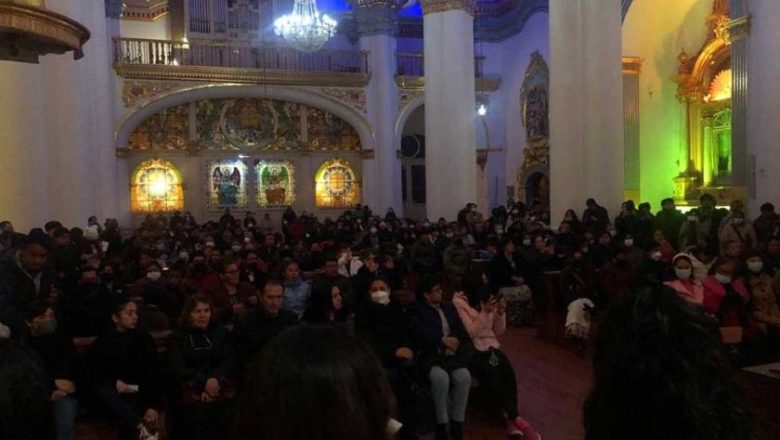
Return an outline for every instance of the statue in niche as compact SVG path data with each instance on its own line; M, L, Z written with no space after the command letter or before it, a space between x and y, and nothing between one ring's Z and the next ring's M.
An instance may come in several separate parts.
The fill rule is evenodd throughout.
M216 167L213 172L212 179L213 190L217 195L219 206L234 206L238 205L238 193L240 189L241 181L241 174L238 167L233 167L232 174L228 168L223 169Z

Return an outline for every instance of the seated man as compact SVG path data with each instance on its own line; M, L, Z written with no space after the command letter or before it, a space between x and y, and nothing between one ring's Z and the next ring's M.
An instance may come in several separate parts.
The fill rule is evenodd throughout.
M298 318L296 314L281 307L284 297L284 289L282 283L278 280L268 280L259 295L257 308L246 312L237 319L235 329L236 338L243 361L247 362L273 338L288 328L298 324Z
M467 368L474 351L470 338L463 325L454 306L450 303L443 303L443 292L439 282L424 278L418 287L418 296L421 301L417 309L417 313L412 322L412 332L420 351L418 364L429 374L436 415L436 440L445 440L449 438L447 429L449 424L449 433L453 440L463 439L463 426L471 382L471 376Z

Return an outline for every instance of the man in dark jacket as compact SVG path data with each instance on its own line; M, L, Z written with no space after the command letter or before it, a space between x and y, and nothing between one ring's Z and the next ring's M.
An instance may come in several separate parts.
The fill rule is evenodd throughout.
M667 198L661 201L662 210L658 212L655 218L655 229L661 230L664 236L670 243L675 250L678 250L678 239L680 230L685 220L685 216L675 207L674 199L670 198Z
M51 246L50 240L43 231L32 231L23 243L21 249L0 263L0 322L10 327L12 335L17 335L26 328L24 322L30 304L37 299L50 299L54 276L47 268Z
M412 322L412 329L419 351L419 363L424 366L429 366L429 376L435 407L437 427L436 432L436 440L448 439L447 427L449 421L449 433L453 440L463 439L463 425L471 382L471 377L467 367L473 351L470 338L463 325L454 306L450 303L443 303L443 292L438 281L425 279L418 287L418 295L421 301L417 309L417 315Z
M244 362L250 361L269 341L282 332L298 323L298 318L295 313L282 308L284 297L284 288L280 280L268 280L258 299L259 308L248 311L237 320L234 330L239 347L241 356Z

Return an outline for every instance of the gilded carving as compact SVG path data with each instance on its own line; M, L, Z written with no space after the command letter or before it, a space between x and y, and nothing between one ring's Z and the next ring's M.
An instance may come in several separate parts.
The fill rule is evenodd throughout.
M338 100L363 113L367 113L367 108L365 92L361 89L351 88L322 88L321 91L325 94Z
M523 151L523 161L517 172L518 200L526 201L531 196L535 196L544 207L549 205L549 194L545 186L548 181L549 169L549 67L539 52L534 52L531 56L531 60L526 70L521 91L521 121L526 132L526 147ZM526 194L527 188L531 188L531 194ZM531 178L540 174L541 178Z
M430 14L444 12L452 10L463 10L472 16L475 14L476 6L475 0L420 0L425 15Z
M322 110L309 107L306 108L307 115L309 146L311 150L360 150L360 140L354 128L350 125L336 116Z
M168 81L124 81L122 97L125 108L131 108L152 100L164 93L182 87L181 83Z

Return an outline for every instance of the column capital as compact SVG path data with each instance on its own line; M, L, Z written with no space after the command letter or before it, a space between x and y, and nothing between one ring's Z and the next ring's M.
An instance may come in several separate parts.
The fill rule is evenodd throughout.
M476 0L420 0L423 10L424 15L444 12L452 10L463 10L473 17L476 10Z
M358 33L361 37L364 36L381 35L385 34L394 35L397 31L398 26L397 13L398 7L385 0L377 0L371 1L367 0L359 2L354 14Z
M751 26L751 15L745 16L728 21L725 26L727 37L727 41L732 42L740 40L749 37Z

